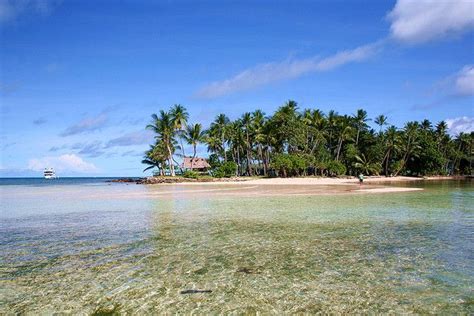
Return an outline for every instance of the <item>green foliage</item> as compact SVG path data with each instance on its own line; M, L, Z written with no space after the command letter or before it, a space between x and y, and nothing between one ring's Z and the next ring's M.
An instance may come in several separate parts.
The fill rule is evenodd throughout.
M184 170L183 177L186 178L197 179L199 177L199 173L195 171L191 170L186 170L185 172Z
M326 168L327 166L327 168L329 175L334 176L344 175L346 172L346 168L343 163L340 162L335 160L331 160L333 161L328 162Z
M292 176L299 176L304 174L305 170L310 167L314 168L315 164L315 160L313 156L306 154L275 154L272 161L271 167L276 170L279 175L283 177Z
M212 175L213 177L218 178L223 178L225 177L225 173L222 169L218 168L214 170L213 169Z
M379 175L379 174L381 170L381 165L378 163L373 162L371 159L367 159L364 154L359 155L361 156L356 155L355 157L357 162L354 163L354 166L357 168L358 172L361 172L366 175Z
M182 105L176 105L169 111L162 110L157 114L152 115L153 121L146 127L155 132L156 143L146 153L142 162L147 165L145 170L156 169L159 174L173 174L176 163L175 152L180 148L184 157L184 143L193 149L193 157L196 157L197 145L205 143L210 154L209 160L214 176L224 177L233 175L276 174L282 177L308 175L355 175L360 172L371 175L383 174L388 175L472 174L473 162L474 133L462 133L454 138L449 135L446 121L433 124L428 120L408 122L401 128L387 126L389 119L383 115L376 116L373 121L364 109L359 109L352 115L342 114L332 111L325 113L318 109L300 109L295 101L290 100L281 106L271 115L267 115L260 110L245 113L239 118L232 121L224 114L219 114L207 129L199 123L188 125L188 113Z
M292 166L292 161L289 154L278 154L274 155L273 160L271 166L273 168L278 172L280 176L285 177L287 177L289 173L292 169L293 165Z
M238 167L236 163L231 161L229 161L223 163L219 166L213 171L213 176L217 178L228 177L236 176L237 168Z
M214 153L209 155L208 162L211 167L211 169L215 169L221 165L221 163L217 154Z

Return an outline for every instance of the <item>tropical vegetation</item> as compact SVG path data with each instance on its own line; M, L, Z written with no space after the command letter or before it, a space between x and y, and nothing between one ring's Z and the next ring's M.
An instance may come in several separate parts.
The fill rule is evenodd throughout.
M389 119L384 115L377 116L373 121L377 126L376 130L368 124L371 120L364 109L359 109L353 115L342 114L332 111L325 113L318 109L299 109L297 102L290 100L277 109L273 115L266 115L260 110L243 113L241 117L231 121L225 114L219 114L206 130L201 123L188 124L189 114L183 105L175 105L168 111L161 110L158 114L153 114L151 123L146 127L155 133L155 143L151 145L142 162L148 166L145 170L154 169L156 174L175 176L178 169L183 173L176 159L185 157L184 142L192 147L192 158L196 158L198 145L203 145L207 147L209 162L211 166L210 174L217 177L244 176L306 176L310 175L329 176L355 175L359 174L392 176L403 175L415 176L436 175L473 174L474 133L461 133L453 137L448 134L448 125L443 121L434 124L428 120L408 122L401 128L389 124ZM186 173L193 178L196 173Z

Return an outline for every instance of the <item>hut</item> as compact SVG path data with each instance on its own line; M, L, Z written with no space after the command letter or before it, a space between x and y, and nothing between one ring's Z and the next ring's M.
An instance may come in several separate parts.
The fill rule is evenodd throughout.
M183 163L182 165L183 169L188 170L205 171L211 167L207 161L207 160L203 158L195 157L194 159L191 157L184 157Z

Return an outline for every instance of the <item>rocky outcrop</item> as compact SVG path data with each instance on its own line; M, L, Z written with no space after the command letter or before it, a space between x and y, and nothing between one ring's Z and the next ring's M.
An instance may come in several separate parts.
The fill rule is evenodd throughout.
M142 180L141 178L119 178L121 179L116 179L108 180L105 182L122 183L135 183Z
M245 181L250 179L234 177L230 178L216 178L206 177L195 179L180 177L148 177L136 182L142 184L163 184L167 183L171 184L176 183L187 183L191 182L195 183L206 182L226 182Z

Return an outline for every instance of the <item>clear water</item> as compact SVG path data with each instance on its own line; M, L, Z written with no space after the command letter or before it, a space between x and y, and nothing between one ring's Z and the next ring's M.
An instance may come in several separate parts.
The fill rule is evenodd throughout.
M0 180L1 207L0 242L0 314L17 313L158 313L162 312L239 313L325 312L346 313L474 313L474 187L470 181L455 181L403 184L424 187L424 191L388 194L297 195L293 196L246 194L244 187L196 186L148 186L104 183L104 179L63 179L59 182L40 180ZM253 193L268 192L271 188L247 188ZM184 290L209 290L213 292L181 294Z

